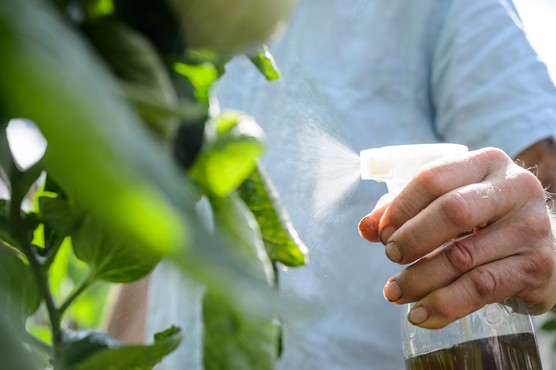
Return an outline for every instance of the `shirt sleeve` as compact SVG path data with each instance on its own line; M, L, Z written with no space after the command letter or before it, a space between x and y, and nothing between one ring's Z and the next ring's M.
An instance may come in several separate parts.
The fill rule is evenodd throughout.
M454 0L448 9L440 30L433 56L431 75L431 93L435 111L435 128L443 140L467 144L471 149L489 146L499 147L512 157L537 141L556 135L556 92L545 65L540 61L527 40L513 4L507 0Z

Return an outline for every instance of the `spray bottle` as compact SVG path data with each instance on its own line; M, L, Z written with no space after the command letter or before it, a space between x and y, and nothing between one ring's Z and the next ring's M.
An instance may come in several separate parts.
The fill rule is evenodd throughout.
M539 354L531 319L523 302L514 298L508 298L503 302L491 304L441 329L424 329L413 325L406 319L413 304L405 304L402 314L403 351L407 370L434 370L439 369L464 370L542 370ZM389 192L395 195L400 192L417 173L423 165L440 158L467 152L466 146L455 144L420 144L382 147L364 150L360 152L361 168L361 178L382 182L386 182Z

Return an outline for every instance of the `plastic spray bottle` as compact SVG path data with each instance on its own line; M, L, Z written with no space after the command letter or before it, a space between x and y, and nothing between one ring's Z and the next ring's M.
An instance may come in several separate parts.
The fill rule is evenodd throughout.
M531 319L523 302L514 298L508 298L504 302L489 304L477 311L441 329L425 329L413 325L407 320L407 316L413 304L405 304L402 314L403 351L407 370L532 370L542 370L537 344ZM389 193L398 194L411 179L415 176L422 166L432 161L443 157L468 152L464 145L450 144L420 144L382 147L364 150L360 153L362 179L369 179L381 182L386 182Z

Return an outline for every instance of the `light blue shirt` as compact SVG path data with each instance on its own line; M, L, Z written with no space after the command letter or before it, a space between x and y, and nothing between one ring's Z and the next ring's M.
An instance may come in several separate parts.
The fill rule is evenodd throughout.
M271 84L259 75L245 58L239 58L229 65L226 75L217 88L222 107L241 109L255 116L267 133L268 149L263 161L298 232L309 248L310 265L285 271L280 278L283 294L309 301L314 314L307 320L286 321L286 347L279 365L281 370L399 370L404 368L401 345L399 308L383 299L382 289L387 279L401 269L385 257L383 247L363 241L357 233L357 222L371 210L385 188L382 184L358 181L351 193L343 191L340 142L356 154L362 149L389 145L446 141L465 144L471 149L495 145L513 156L537 141L556 134L556 102L554 87L546 71L527 42L512 3L502 0L302 0L287 33L271 49L284 78Z

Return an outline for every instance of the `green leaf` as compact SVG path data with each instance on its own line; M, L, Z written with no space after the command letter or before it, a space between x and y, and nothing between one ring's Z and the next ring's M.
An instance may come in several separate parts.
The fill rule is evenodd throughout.
M81 210L91 210L109 226L127 233L141 241L149 248L163 252L182 247L186 242L186 228L176 207L188 205L187 194L181 186L181 178L161 144L154 142L126 104L120 99L117 84L85 44L45 1L0 1L0 48L2 55L0 62L3 77L0 81L0 100L9 117L27 117L37 124L49 144L44 162L47 171L65 191L74 207Z
M183 335L181 329L173 327L161 334L155 335L155 339L153 345L132 345L109 349L100 350L76 366L74 370L96 370L100 369L107 370L150 370L166 356L177 348L181 342Z
M8 201L4 199L0 199L0 240L8 242L11 238L9 234L9 224L8 226L9 221L8 216L9 218L9 203Z
M260 230L254 217L241 199L234 193L227 197L215 197L210 199L214 220L215 228L218 234L222 236L225 240L229 241L231 246L241 255L245 257L245 259L250 264L245 267L252 269L260 279L265 280L270 283L273 281L273 272L261 238Z
M230 306L224 301L209 291L205 296L203 307L204 335L204 364L206 370L237 369L255 369L260 370L273 369L277 357L278 341L278 328L272 316L256 315L238 311ZM273 270L263 245L259 229L255 218L237 194L233 193L227 197L215 197L210 199L214 220L215 230L247 259L250 263L245 267L254 271L261 280L266 280L270 285L273 281Z
M68 236L72 226L73 226L73 215L68 200L58 197L41 196L38 201L40 216L44 224L44 241L46 250L50 250L52 248L61 244L63 239Z
M0 121L0 170L8 177L7 180L11 180L13 174L17 169L13 156L10 149L9 142L7 136L7 130L8 121L4 122Z
M269 81L274 81L280 79L281 75L273 57L265 44L257 52L257 54L249 57L251 61L263 75Z
M59 351L59 361L63 364L62 368L72 369L78 364L102 350L120 347L122 344L109 334L92 331L64 331L62 347Z
M206 141L200 154L191 169L190 173L204 188L208 193L223 197L228 195L240 185L256 166L257 161L264 148L264 135L261 129L251 117L238 112L229 111L223 113L219 116L206 127Z
M173 69L179 74L187 78L193 86L195 90L195 96L198 100L208 104L209 100L209 92L211 87L218 78L219 76L217 69L212 63L208 62L193 65L182 63L175 63Z
M241 314L229 308L225 303L207 293L204 300L203 310L204 326L204 352L203 357L205 370L233 370L237 369L270 370L275 368L275 364L278 354L279 329L275 320L271 318L252 315Z
M0 246L0 311L5 312L9 312L14 318L14 325L18 325L18 327L23 328L26 319L37 310L41 301L41 295L31 270L19 257Z
M14 329L11 325L4 312L0 312L0 357L2 360L2 369L32 370L36 370L40 368L38 359L35 354L23 345L23 336L20 331Z
M154 253L139 242L123 234L118 234L109 230L91 214L85 216L76 229L72 234L72 243L75 254L80 259L90 265L93 279L98 279L113 282L130 282L138 279L146 275L154 268L161 258L160 254Z
M195 103L187 101L180 101L176 103L171 103L166 100L158 89L143 85L121 81L120 85L125 98L132 104L140 116L145 120L149 122L159 120L182 119L188 121L202 119L206 114L206 107L199 103ZM166 124L165 129L169 128Z
M307 249L299 237L285 211L280 204L275 190L269 180L260 167L259 167L247 178L239 188L239 194L254 215L260 228L265 247L270 259L274 262L278 262L291 267L304 265L306 262Z

